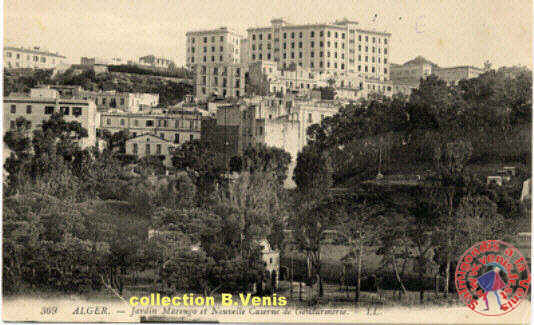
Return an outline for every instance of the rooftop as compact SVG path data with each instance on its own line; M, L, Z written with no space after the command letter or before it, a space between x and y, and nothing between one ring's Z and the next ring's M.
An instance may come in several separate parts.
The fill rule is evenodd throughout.
M27 48L21 47L10 46L6 46L5 48L4 46L4 51L15 51L27 53L43 55L51 56L61 58L65 58L67 57L63 56L56 52L57 53L50 52L45 50L41 50L40 47Z

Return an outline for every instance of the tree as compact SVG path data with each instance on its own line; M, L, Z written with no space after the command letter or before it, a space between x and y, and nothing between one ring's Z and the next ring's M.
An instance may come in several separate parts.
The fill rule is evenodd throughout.
M295 208L296 215L292 225L296 241L299 249L305 252L310 266L308 277L313 274L317 280L319 297L323 297L323 287L321 275L321 240L326 230L330 229L334 225L338 215L330 203L330 186L332 185L331 168L331 161L328 153L320 153L315 147L306 146L298 156L294 175L294 179L298 187L299 195L299 199ZM310 283L314 280L309 278Z
M248 171L252 174L257 172L262 173L266 173L273 172L280 183L283 183L287 177L287 174L291 160L290 154L283 150L275 147L268 147L262 144L245 149L241 157L242 168Z
M448 294L450 277L450 268L452 256L452 248L453 236L456 232L454 220L454 212L466 185L467 180L464 171L465 166L471 156L473 149L471 143L462 139L457 141L444 144L439 144L435 147L434 158L437 184L444 194L446 214L443 217L443 223L445 230L444 239L446 242L444 244L446 257L445 282L445 294Z
M356 267L357 273L355 302L358 302L360 297L363 249L364 245L368 245L379 238L379 234L376 227L379 216L385 214L385 208L376 196L365 193L357 192L356 195L349 195L342 201L342 205L339 209L343 215L339 219L339 225L335 228L348 239L348 244L351 245L355 255L357 264Z
M184 144L172 152L172 162L174 167L188 171L198 189L199 199L207 198L215 189L217 184L221 183L223 178L222 176L227 169L227 164L223 153L219 152L210 142L199 140L193 140Z

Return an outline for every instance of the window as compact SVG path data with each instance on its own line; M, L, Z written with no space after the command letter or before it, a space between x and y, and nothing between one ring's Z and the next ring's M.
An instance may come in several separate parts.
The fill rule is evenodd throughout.
M299 32L299 38L302 38L302 34L303 36L302 32Z
M69 113L69 108L68 106L66 107L60 107L60 112L64 115L69 115L70 111Z
M287 33L284 32L283 34L283 38L286 39L287 37Z
M365 36L365 41L368 42L368 36Z
M384 73L387 73L388 72L387 68L384 68Z
M254 33L252 36L252 40L256 40L256 36Z
M311 41L310 45L313 49L314 45L314 41Z
M262 40L263 36L262 38L262 34L259 34L259 40Z
M11 129L15 129L15 121L10 121L10 127Z
M125 100L126 99L122 98L120 100L120 105L123 106L124 106L125 102Z
M15 114L16 112L16 105L11 105L11 110L10 110L12 114Z
M151 153L151 150L150 145L148 142L145 146L145 152L148 157Z
M31 114L32 112L32 107L31 105L27 105L26 108L26 112L27 114Z
M125 120L123 119L120 120L120 125L123 126L124 126L125 122Z
M221 42L224 41L224 36L220 36L220 40Z
M190 141L193 141L194 139L194 135L192 134L190 134Z
M308 116L308 122L311 123L313 122L312 115L312 113L309 113Z
M49 115L53 114L54 110L54 106L46 106L45 109L45 114Z
M132 149L133 153L133 154L137 154L138 152L138 147L137 143L133 143Z
M388 41L386 37L384 40L384 44L388 44Z
M73 107L73 115L76 117L80 116L82 113L82 108L80 107Z
M384 54L387 54L387 48L384 49Z
M146 123L146 127L152 127L154 125L154 121L152 120L147 120Z
M109 118L107 118L107 122L106 120L107 125L111 125L111 119Z
M330 37L331 35L330 31L327 32L327 37Z
M291 38L294 38L295 36L294 32L291 33Z

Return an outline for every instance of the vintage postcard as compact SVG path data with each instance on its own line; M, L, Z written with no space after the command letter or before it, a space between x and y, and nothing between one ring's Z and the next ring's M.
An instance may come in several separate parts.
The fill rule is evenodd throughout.
M104 322L357 323L528 324L531 317L532 30L532 0L489 1L431 0L376 1L262 0L87 0L4 0L3 56L2 245L2 320L21 322Z

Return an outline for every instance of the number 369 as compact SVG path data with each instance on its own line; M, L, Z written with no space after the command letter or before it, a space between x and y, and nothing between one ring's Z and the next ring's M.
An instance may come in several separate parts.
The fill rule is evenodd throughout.
M48 314L52 315L57 313L57 306L48 306L46 307L42 307L41 310L40 314L43 315Z

